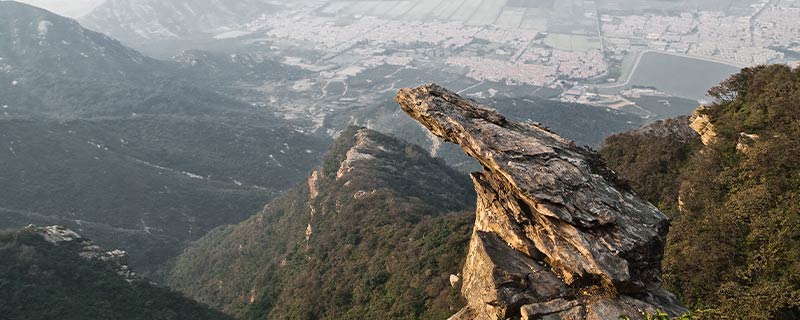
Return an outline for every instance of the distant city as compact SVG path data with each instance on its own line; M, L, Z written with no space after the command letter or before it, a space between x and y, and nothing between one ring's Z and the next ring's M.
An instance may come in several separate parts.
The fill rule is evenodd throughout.
M670 85L656 86L636 72L655 62L667 69L694 69L696 63L709 80L693 87L711 86L740 67L768 63L796 64L800 57L800 0L706 1L702 3L645 1L649 7L635 8L632 1L520 1L508 0L416 1L309 1L286 5L288 9L262 17L243 26L222 30L215 35L216 40L239 39L250 44L262 44L283 50L308 49L319 54L285 57L285 62L320 72L320 81L344 81L364 71L381 65L438 67L449 72L460 73L477 82L476 87L486 82L512 86L530 86L532 92L541 88L558 89L558 100L621 108L634 105L628 98L632 96L675 96L703 101L702 93L669 90ZM472 93L479 96L492 95L493 90Z
M158 58L184 60L183 49L201 49L232 55L246 54L308 70L303 78L269 83L247 83L244 100L276 110L287 119L313 119L313 128L319 128L328 116L341 116L340 110L388 101L398 88L437 81L473 98L516 97L536 96L554 100L611 108L652 119L690 110L709 99L702 88L710 88L745 66L774 63L797 65L800 57L800 0L706 0L702 1L608 0L406 0L398 1L310 0L284 1L250 0L219 9L219 14L187 11L185 5L152 3L140 6L128 3L81 0L77 6L62 0L23 0L74 16L83 24ZM131 16L151 17L141 21L122 19ZM365 121L356 115L351 121L358 123Z

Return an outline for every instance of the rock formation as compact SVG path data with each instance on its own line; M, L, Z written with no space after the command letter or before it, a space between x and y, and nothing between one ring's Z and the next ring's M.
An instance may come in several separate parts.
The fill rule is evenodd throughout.
M79 256L83 259L89 261L100 261L108 265L115 273L129 282L141 279L131 269L128 264L128 256L127 252L121 250L105 251L99 246L75 232L63 226L58 226L38 227L30 225L22 230L40 235L46 241L57 246L63 243L78 243L80 247Z
M462 292L469 304L451 319L617 319L624 316L635 319L660 310L675 315L685 312L673 295L661 287L661 262L669 221L656 207L636 196L601 162L596 154L535 124L511 121L493 110L432 83L415 89L402 89L396 99L405 112L442 139L460 145L467 154L480 162L485 170L472 176L478 196L475 226L462 276Z
M710 117L703 112L707 107L701 106L693 113L690 119L690 126L693 130L699 134L704 145L708 145L712 143L716 138L716 132L714 126L711 122Z

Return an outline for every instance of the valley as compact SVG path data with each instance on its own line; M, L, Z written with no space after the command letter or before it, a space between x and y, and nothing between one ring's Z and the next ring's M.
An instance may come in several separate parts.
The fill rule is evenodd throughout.
M62 313L69 319L373 319L712 319L741 318L791 320L799 316L797 268L797 121L800 0L607 0L443 0L306 0L290 1L82 0L71 3L59 0L0 1L0 296L0 313L15 319L46 319Z
M214 89L202 74L184 71L180 64L149 58L101 34L86 30L76 22L33 7L13 2L0 2L0 16L6 23L0 26L0 54L3 71L0 75L0 97L3 107L0 117L0 159L2 163L0 203L5 212L0 220L1 228L19 228L32 223L43 225L58 224L70 227L103 245L132 252L131 263L137 270L154 278L162 277L166 263L180 252L184 246L217 226L238 222L250 216L267 202L302 179L320 160L331 141L327 135L311 133L283 121L269 111L229 97Z
M764 63L794 63L797 59L797 32L791 32L791 24L800 14L797 1L759 1L749 4L732 1L711 1L707 3L644 1L633 10L625 1L599 2L594 1L538 2L495 0L465 1L365 1L309 0L282 4L264 11L258 18L247 15L201 40L191 39L192 45L214 51L270 55L277 61L303 68L319 75L299 79L303 85L291 87L297 93L310 90L320 102L331 104L348 97L326 95L322 89L333 83L348 85L373 69L388 68L398 72L422 70L447 77L423 82L436 82L458 90L479 87L483 89L463 92L476 98L503 94L518 97L537 95L551 99L603 107L621 105L636 108L636 103L625 98L620 92L635 86L653 87L670 97L706 101L703 89L679 90L664 81L681 84L681 79L694 78L695 66L706 66L705 79L695 87L707 87L722 80L736 70L701 62L707 60L738 67ZM389 72L386 79L370 78L363 91L353 90L351 96L373 104L383 101L368 98L363 94L404 86L396 82L404 79ZM687 58L674 60L676 68L669 68L656 82L640 75L662 72L654 65L662 65L665 57L656 53ZM174 44L172 52L168 43L155 42L159 55L165 58L178 54L186 45ZM165 38L180 43L184 37L154 35L153 38ZM632 65L638 65L644 55L643 72L636 73ZM660 118L658 112L642 115L650 121ZM147 19L162 19L156 7ZM130 42L133 46L149 52L146 44ZM80 20L91 21L96 16L93 12ZM112 30L101 25L94 25L100 31ZM138 29L128 32L143 33L147 30ZM125 13L125 7L119 7L119 14Z

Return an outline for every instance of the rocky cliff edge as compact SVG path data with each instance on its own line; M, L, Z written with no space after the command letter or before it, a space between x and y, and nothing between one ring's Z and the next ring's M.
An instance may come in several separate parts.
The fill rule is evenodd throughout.
M495 111L472 100L465 99L442 87L431 84L417 88L401 90L396 99L404 111L443 140L460 145L467 154L480 162L485 170L471 175L478 195L475 227L463 272L462 292L469 304L451 319L617 319L621 317L640 318L659 310L676 316L686 311L672 295L661 287L661 261L669 223L668 218L655 207L634 194L599 159L598 155L535 124L511 121Z

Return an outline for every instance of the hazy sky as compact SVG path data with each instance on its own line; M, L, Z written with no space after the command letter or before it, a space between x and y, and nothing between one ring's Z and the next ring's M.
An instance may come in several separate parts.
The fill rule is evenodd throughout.
M106 0L17 0L15 1L26 3L43 8L68 17L76 18L86 14L94 8Z

